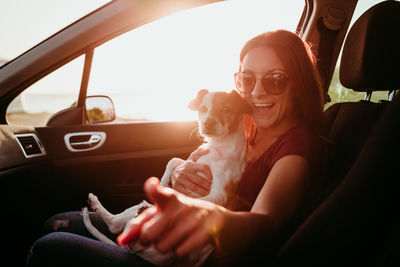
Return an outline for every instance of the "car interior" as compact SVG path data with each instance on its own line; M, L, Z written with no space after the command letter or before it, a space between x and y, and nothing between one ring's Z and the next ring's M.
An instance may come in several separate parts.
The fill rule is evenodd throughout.
M104 95L89 96L87 92L92 63L96 48L122 34L173 13L219 1L205 0L182 1L174 0L136 1L114 0L58 32L23 54L0 67L0 205L2 213L0 227L2 239L0 253L4 262L12 262L14 266L23 266L30 247L34 241L42 235L42 227L46 219L59 212L81 209L86 203L88 192L96 193L110 212L120 212L146 198L142 188L143 182L150 176L161 177L168 161L173 157L187 158L202 141L195 133L196 121L138 122L117 122L112 99ZM272 266L336 266L340 265L395 266L400 265L399 248L399 201L400 125L400 64L400 53L398 47L400 43L400 1L382 1L369 8L351 25L352 16L359 0L305 0L304 9L296 30L299 35L310 43L318 59L318 69L321 75L328 105L331 97L328 91L338 61L340 84L350 92L363 92L364 100L336 102L326 108L326 137L330 144L326 189L320 195L319 203L308 217L272 257L243 257L248 264L268 263ZM43 126L21 125L10 124L7 118L9 104L31 85L73 60L82 57L83 70L80 80L78 98L71 106L52 115ZM382 92L388 94L386 98L373 101L373 96Z
M279 266L295 265L308 266L335 266L343 264L353 264L369 266L395 266L399 264L398 253L398 216L396 209L398 201L396 164L399 158L396 152L399 147L398 137L399 121L399 96L392 98L399 85L395 71L395 63L400 57L395 45L399 42L399 22L400 3L393 1L387 1L373 7L363 14L353 25L348 34L343 48L340 69L340 81L346 88L367 93L365 100L358 102L337 103L326 110L329 130L328 138L334 142L330 152L329 171L330 186L326 198L281 249L276 260ZM369 101L371 93L380 90L389 90L388 99L375 103Z

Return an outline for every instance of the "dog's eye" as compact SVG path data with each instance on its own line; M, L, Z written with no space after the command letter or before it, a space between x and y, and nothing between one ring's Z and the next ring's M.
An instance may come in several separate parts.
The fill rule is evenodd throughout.
M199 112L202 113L204 113L208 111L207 107L206 106L202 106L199 108Z

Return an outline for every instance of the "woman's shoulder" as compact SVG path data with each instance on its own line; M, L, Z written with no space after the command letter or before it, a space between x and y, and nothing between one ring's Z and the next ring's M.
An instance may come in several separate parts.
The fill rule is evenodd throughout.
M297 125L293 127L283 134L281 136L281 140L285 141L290 140L298 140L315 138L316 136L316 134L306 126L302 124L297 124Z

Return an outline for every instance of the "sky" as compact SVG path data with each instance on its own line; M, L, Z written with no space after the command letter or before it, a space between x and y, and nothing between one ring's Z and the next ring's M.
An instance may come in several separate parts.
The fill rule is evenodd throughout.
M0 59L10 59L14 58L22 53L26 50L50 36L54 33L97 8L110 1L108 0L17 0L0 0Z

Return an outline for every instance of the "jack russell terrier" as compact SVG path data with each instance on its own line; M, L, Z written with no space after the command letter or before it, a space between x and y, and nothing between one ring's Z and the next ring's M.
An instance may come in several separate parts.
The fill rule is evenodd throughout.
M206 139L206 143L200 146L208 149L209 153L202 155L196 162L207 164L210 168L213 178L209 194L199 199L207 200L223 206L227 204L229 197L234 191L246 166L246 151L247 145L244 128L243 115L252 113L252 108L236 91L226 92L210 92L203 88L190 103L189 108L198 112L199 133ZM131 244L129 249L142 258L158 266L174 265L179 266L201 266L215 248L210 244L191 254L186 259L178 259L171 253L160 253L152 246L143 249L139 244ZM117 234L122 232L127 222L138 215L142 210L152 205L145 201L126 210L119 214L113 215L103 207L96 196L90 193L88 199L88 203L91 209L101 217L107 225L111 233ZM83 208L83 220L86 227L91 234L99 240L114 245L118 245L98 231L90 222L88 208ZM170 177L175 167L183 163L183 159L173 158L168 164L160 183L164 186L171 186Z

